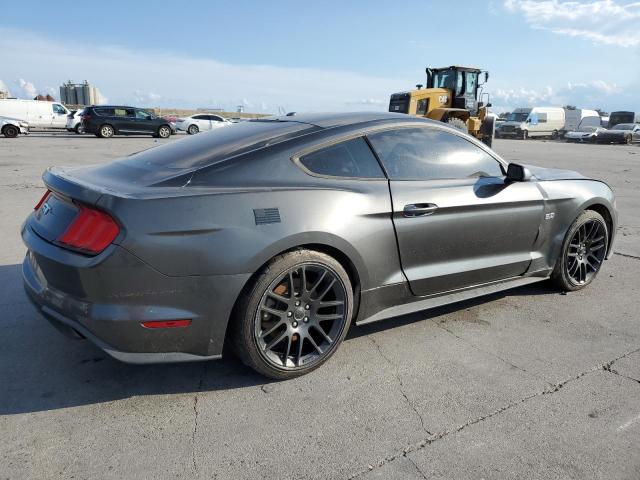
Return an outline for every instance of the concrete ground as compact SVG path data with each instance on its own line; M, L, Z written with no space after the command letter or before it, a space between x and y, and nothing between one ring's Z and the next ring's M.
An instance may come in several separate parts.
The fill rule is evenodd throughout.
M0 140L0 217L2 221L0 260L0 479L87 478L348 479L503 478L640 479L640 242L640 146L573 145L541 141L496 141L495 149L509 160L573 169L605 180L616 190L620 219L616 252L593 285L585 290L564 295L547 284L539 284L432 311L353 329L335 356L319 370L293 381L271 383L232 359L197 364L134 366L116 362L87 342L67 340L47 324L28 303L21 286L20 265L24 252L18 228L43 193L40 173L48 165L81 165L104 161L159 144L152 138L97 139L91 136L43 135Z

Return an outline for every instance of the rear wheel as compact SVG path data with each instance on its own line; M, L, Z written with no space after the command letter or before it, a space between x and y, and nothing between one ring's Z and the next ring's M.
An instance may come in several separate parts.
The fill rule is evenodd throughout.
M115 133L114 128L110 125L106 124L99 127L98 136L101 138L109 138L113 137Z
M468 129L466 123L462 120L459 118L452 117L447 120L446 123L451 126L466 133L468 133Z
M353 293L348 275L339 262L324 253L308 250L296 250L276 257L261 271L247 292L243 293L238 306L234 337L236 352L243 362L262 374L275 379L287 379L308 373L321 365L331 357L345 336L350 324L353 308Z
M558 138L558 134L559 135L557 130L553 130L552 134L551 135L551 139L555 139L554 140Z
M526 130L522 130L520 137L523 140L527 140L529 138L528 131Z
M18 128L12 125L6 125L2 131L5 137L10 138L14 138L18 136L19 132Z
M187 132L192 135L196 134L199 132L199 128L197 125L193 124L188 127Z
M585 210L578 216L569 229L564 239L561 252L553 271L552 278L559 287L566 291L575 291L583 288L593 281L600 269L606 255L608 244L608 227L602 216L595 211Z
M631 145L633 143L633 139L632 135L628 135L625 140L627 145Z
M84 133L84 130L81 123L80 123L75 126L74 130L76 134L80 134Z

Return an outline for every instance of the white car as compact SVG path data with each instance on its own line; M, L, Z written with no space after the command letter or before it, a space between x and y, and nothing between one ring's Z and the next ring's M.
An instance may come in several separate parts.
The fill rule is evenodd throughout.
M74 132L77 134L83 133L82 124L82 119L81 117L85 109L80 109L70 112L67 116L66 129L70 132Z
M197 114L184 118L178 118L176 124L176 128L181 131L184 131L192 135L200 132L201 131L206 131L230 125L233 123L219 115L207 114Z
M13 138L17 137L19 133L25 134L29 134L29 126L27 122L22 120L12 118L4 117L0 117L0 133L9 138Z

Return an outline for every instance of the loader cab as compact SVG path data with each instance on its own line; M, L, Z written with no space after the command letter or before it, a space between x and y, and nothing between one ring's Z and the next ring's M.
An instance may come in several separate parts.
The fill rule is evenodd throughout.
M434 69L427 68L427 88L442 88L450 90L452 95L452 107L464 109L468 110L471 116L477 116L479 108L479 97L478 93L480 85L484 83L488 80L488 72L484 72L482 83L480 74L483 73L480 69L467 67L454 66L444 68Z

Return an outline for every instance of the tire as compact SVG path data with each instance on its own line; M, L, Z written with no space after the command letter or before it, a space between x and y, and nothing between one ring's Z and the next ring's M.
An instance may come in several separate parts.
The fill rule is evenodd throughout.
M558 138L559 134L557 130L553 130L552 134L551 135L551 139L556 140Z
M18 136L19 132L18 128L12 125L6 125L2 131L3 135L7 138L14 138Z
M101 138L109 138L113 137L115 133L114 129L111 125L107 124L104 124L99 127L97 135Z
M591 210L584 210L576 219L570 227L563 241L561 251L553 270L551 277L556 285L565 291L575 291L584 288L594 280L599 272L607 252L609 235L607 223L599 213Z
M171 129L168 125L163 125L159 127L157 132L157 136L164 139L169 138L171 135Z
M197 125L193 124L189 126L187 130L187 133L191 135L195 135L195 134L199 133L199 128Z
M527 140L529 138L528 131L526 130L522 130L520 139L521 138L523 140Z
M84 133L84 130L81 123L78 123L74 129L74 130L76 134L80 134Z
M632 135L630 135L625 138L625 143L628 145L632 145L633 143L633 139Z
M462 120L458 118L454 117L448 119L445 123L446 123L450 126L462 131L466 133L468 133L468 128L465 122Z
M265 376L280 380L293 378L310 372L325 363L335 352L347 333L353 312L353 292L348 275L340 263L329 255L311 250L295 250L275 257L257 275L240 297L235 310L233 329L231 333L236 355L248 366Z

